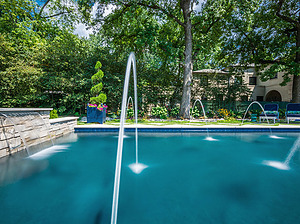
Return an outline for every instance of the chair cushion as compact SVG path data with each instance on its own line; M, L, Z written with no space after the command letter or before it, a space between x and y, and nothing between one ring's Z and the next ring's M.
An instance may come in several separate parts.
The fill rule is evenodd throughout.
M260 115L261 116L265 116L266 113L267 116L278 116L279 112L278 114L278 111L265 111L265 113L264 115L263 111Z
M300 114L287 114L287 117L300 117Z
M300 116L300 111L287 111L287 113L288 115L293 114L299 114Z

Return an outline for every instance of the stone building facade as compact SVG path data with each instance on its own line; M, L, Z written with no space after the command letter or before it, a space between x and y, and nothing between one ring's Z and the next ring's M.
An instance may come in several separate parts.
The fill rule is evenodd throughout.
M279 85L282 83L284 72L278 72L275 77L269 80L265 81L261 81L257 74L256 70L254 65L250 65L244 71L242 77L243 81L242 83L247 87L250 93L246 98L241 98L237 100L250 101L277 101L290 102L292 98L292 76L290 81L284 86ZM229 73L229 68L223 70L207 69L198 70L193 72L195 86L192 88L199 88L199 84L202 80L206 79L202 77L211 77L217 75L226 77L228 79L228 83L236 81L236 76L232 75L235 73ZM212 85L216 85L213 82Z

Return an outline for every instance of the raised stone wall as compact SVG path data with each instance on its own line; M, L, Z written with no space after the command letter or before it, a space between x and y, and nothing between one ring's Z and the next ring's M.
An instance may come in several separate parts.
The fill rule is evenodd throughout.
M27 148L32 146L46 142L63 135L74 131L74 128L77 123L77 117L70 117L53 119L49 119L50 112L53 108L0 108L0 158L23 150L26 148L25 145L26 143Z
M54 138L59 137L66 134L74 131L74 128L77 124L77 117L68 117L64 118L50 119L50 124L51 136L56 137Z

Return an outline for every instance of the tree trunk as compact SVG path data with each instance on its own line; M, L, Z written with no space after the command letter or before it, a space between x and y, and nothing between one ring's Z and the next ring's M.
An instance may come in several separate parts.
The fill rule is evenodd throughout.
M190 105L191 95L192 73L193 68L192 57L192 26L190 14L190 9L191 1L189 0L182 0L181 3L181 8L183 12L184 19L185 41L185 45L184 58L185 56L184 72L183 89L181 103L180 111L180 115L184 118L189 118L190 116Z
M294 75L293 78L292 96L292 103L300 103L300 76L298 75Z
M300 74L296 74L298 75L294 75L293 79L292 96L292 102L295 103L300 103ZM295 62L299 64L300 62L300 29L300 25L297 26L296 39L296 50L297 48Z

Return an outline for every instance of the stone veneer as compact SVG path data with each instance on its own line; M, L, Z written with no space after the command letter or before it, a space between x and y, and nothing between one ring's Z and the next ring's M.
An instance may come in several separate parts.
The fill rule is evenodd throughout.
M50 134L52 139L59 137L74 131L74 128L77 123L77 117L69 117L53 119L50 119L50 112L53 108L0 108L0 158L24 150L25 146L24 142L26 142L28 147L36 145L45 142L50 141ZM13 119L6 118L5 119L5 115L12 118ZM13 120L15 124L12 123ZM20 132L22 133L20 137Z

